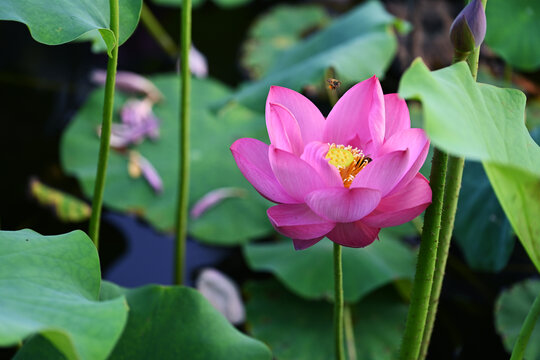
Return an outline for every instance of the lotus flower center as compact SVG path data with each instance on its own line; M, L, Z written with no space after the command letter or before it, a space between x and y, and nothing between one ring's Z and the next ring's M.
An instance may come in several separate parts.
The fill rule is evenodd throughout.
M372 159L366 156L365 156L361 150L348 146L331 144L325 158L329 160L329 164L333 165L339 170L344 186L348 188L352 183L355 177Z

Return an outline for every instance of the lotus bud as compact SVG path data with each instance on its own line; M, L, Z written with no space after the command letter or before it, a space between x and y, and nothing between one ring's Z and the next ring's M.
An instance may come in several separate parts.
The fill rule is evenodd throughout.
M486 32L486 18L484 8L480 0L472 0L459 14L454 21L450 29L450 38L455 50L460 53L468 53L472 51L483 42Z

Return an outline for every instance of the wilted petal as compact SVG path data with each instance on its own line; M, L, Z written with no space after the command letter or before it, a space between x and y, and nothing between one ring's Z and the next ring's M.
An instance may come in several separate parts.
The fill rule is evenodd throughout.
M381 198L380 192L378 190L363 188L348 189L344 187L327 188L314 191L310 193L306 196L306 203L316 214L329 220L342 223L357 221L373 211L377 206Z
M351 189L356 187L376 189L380 191L381 197L385 197L389 192L393 190L400 180L401 180L408 169L409 155L409 150L398 150L378 157L373 160L356 176L351 185Z
M139 162L142 174L149 184L154 190L155 192L160 193L163 191L163 183L161 178L159 174L152 164L144 157L141 155L139 155Z
M148 99L141 100L135 99L130 99L123 105L120 114L121 119L123 124L132 125L138 125L144 122L147 117L152 114L152 102Z
M385 108L385 118L386 122L385 127L385 139L389 138L393 135L397 133L411 128L410 120L410 116L408 108L405 99L400 98L398 94L384 94Z
M277 86L271 86L267 99L266 108L266 114L269 114L269 104L272 103L280 104L287 108L294 116L298 123L304 143L321 140L322 133L325 120L319 110L311 101L301 94L295 91L285 88Z
M271 223L278 232L286 236L299 240L311 240L326 235L335 225L335 223L320 217L316 214L305 204L279 204L268 209L267 213Z
M388 196L382 199L378 206L373 212L362 219L363 224L375 227L386 227L397 226L412 220L421 214L427 207L431 203L432 195L429 183L423 175L417 174L413 180L399 190Z
M159 101L164 97L153 83L144 77L134 73L126 71L118 71L116 74L116 88L122 91L128 92L141 93L147 95L154 103ZM105 70L94 70L91 75L91 81L99 85L105 85L107 75Z
M272 145L279 149L296 154L298 157L302 154L304 146L299 126L293 114L281 104L268 103L269 110L266 114L266 121L269 137Z
M330 164L328 159L325 158L330 146L326 143L323 143L316 141L310 142L312 143L307 144L301 157L301 159L305 161L313 167L321 177L328 187L341 187L343 184L340 174L336 167Z
M303 250L310 247L314 245L324 238L324 236L322 236L317 238L305 240L297 239L293 239L293 243L295 250Z
M192 45L190 49L189 56L189 65L191 73L200 78L205 78L208 74L208 66L206 58L201 52Z
M283 188L277 180L271 168L269 160L269 146L256 139L243 138L236 141L231 145L230 149L237 164L241 172L257 191L266 198L277 203L297 203L299 202L289 195Z
M323 136L323 141L338 144L349 144L352 139L358 136L361 147L371 140L376 148L383 142L385 130L385 120L384 99L381 86L377 78L373 77L355 85L341 97L331 111L326 121Z
M326 185L315 169L309 164L298 157L288 152L276 148L271 145L269 151L270 166L278 181L283 187L287 193L299 203L303 202L306 195L315 190L326 187Z
M377 237L380 229L378 228L371 227L362 223L361 221L350 223L342 223L337 225L327 236L330 240L343 246L357 248L364 247L371 244Z
M193 219L197 219L199 217L205 212L219 203L228 198L242 197L245 196L246 192L244 189L231 187L226 187L213 190L207 193L202 197L198 200L192 208L190 214Z
M196 287L207 300L233 324L239 324L245 322L245 309L238 289L234 282L222 273L214 269L208 268L202 271L198 277L196 283Z

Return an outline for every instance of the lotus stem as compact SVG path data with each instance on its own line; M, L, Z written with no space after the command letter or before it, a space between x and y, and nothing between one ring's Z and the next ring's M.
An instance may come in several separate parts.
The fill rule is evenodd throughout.
M143 1L141 12L141 20L143 24L151 35L161 47L171 58L175 59L178 55L178 47L147 5Z
M352 318L352 311L350 305L345 305L344 310L344 323L346 343L347 346L348 360L357 360L356 348L354 332L354 328Z
M464 157L449 156L447 166L446 183L444 194L441 225L435 270L433 276L433 281L427 319L422 341L421 351L419 359L422 360L426 357L434 324L436 316L449 250L455 219L464 165ZM478 45L471 54L467 54L464 58L461 52L455 51L453 63L466 60L469 66L472 76L476 81L478 68L480 49ZM483 9L485 9L487 0L482 0Z
M523 324L513 349L512 354L510 360L519 360L523 359L524 353L533 330L534 330L536 323L540 317L540 293L536 298Z
M109 57L107 67L107 74L105 88L103 115L101 131L99 155L92 204L92 210L89 227L89 236L93 241L97 249L99 249L99 234L100 222L107 168L109 153L109 146L111 131L114 101L116 74L118 58L119 34L119 9L118 0L110 0L110 28L114 35L116 42Z
M335 243L333 244L334 262L334 287L335 291L334 302L334 323L335 357L336 360L345 360L343 342L343 308L344 308L343 291L342 252L341 245Z
M190 165L189 161L190 145L189 141L190 137L190 109L191 77L189 67L189 53L191 45L191 0L183 0L182 6L181 39L181 75L180 92L181 96L180 103L180 152L179 194L177 209L176 240L175 279L175 283L179 285L183 284L188 215L189 187Z
M443 199L445 184L446 170L448 158L447 154L435 148L432 160L432 165L430 177L430 184L432 191L432 204L426 209L416 269L406 327L401 346L400 359L405 360L416 360L419 355L423 337L424 329L427 317L437 253Z

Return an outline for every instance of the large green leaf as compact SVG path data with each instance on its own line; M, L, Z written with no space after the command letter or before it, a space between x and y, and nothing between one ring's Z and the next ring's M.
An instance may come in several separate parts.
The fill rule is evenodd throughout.
M334 358L333 315L333 305L323 301L307 301L297 297L288 292L275 281L248 284L245 289L248 295L247 308L248 324L254 336L268 344L278 360L326 360ZM406 318L407 308L389 288L370 295L351 308L356 350L358 359L388 360L398 358L398 353Z
M471 268L483 271L498 272L506 266L514 247L515 241L511 227L492 189L488 179L480 163L467 161L465 165L457 212L454 232L457 242L464 254L468 264Z
M130 310L128 322L122 336L109 359L188 359L192 360L221 359L244 359L248 360L271 359L271 353L265 345L241 333L230 324L200 293L193 289L185 287L169 287L152 285L126 291L126 296Z
M0 20L12 20L26 24L35 40L48 45L57 45L72 41L87 33L94 31L99 31L110 53L116 43L114 35L110 29L110 15L109 0L52 0L48 1L36 0L1 0L0 5ZM119 44L124 43L136 28L139 18L142 4L142 0L119 0L120 16L120 25Z
M537 69L540 65L540 38L538 35L540 32L540 2L528 0L515 0L511 1L503 0L489 0L486 9L486 13L488 25L485 42L506 61L512 65L523 70L530 71Z
M474 81L466 64L462 62L438 71L430 72L420 60L416 60L403 76L399 88L400 95L406 98L416 98L423 102L425 128L433 143L447 152L470 159L482 161L486 172L500 203L515 231L534 264L540 271L540 180L540 148L531 137L524 123L525 97L522 92L512 89L501 89L490 85L478 84Z
M257 79L265 75L272 66L279 58L283 52L301 41L308 31L313 31L327 24L329 20L329 16L325 11L324 7L315 5L280 5L275 7L269 12L258 19L249 30L248 37L243 45L241 64L248 71L252 78Z
M228 94L228 89L215 81L193 79L193 86L191 144L191 205L208 192L223 187L237 187L245 190L245 197L226 199L195 220L190 221L189 233L201 240L226 245L232 245L269 234L273 230L266 216L268 202L256 193L237 168L229 150L230 145L237 139L243 137L265 137L265 124L263 116L237 105L230 106L215 114L207 109L213 102ZM117 210L134 212L142 216L160 230L172 230L174 226L177 200L179 111L178 103L179 81L175 74L151 77L166 99L155 107L155 113L161 122L161 138L154 142L148 140L134 147L153 164L163 179L164 191L160 194L155 194L142 178L132 180L127 171L128 157L116 151L111 151L104 197L105 205ZM78 178L86 195L90 198L93 192L99 145L96 129L100 121L103 98L102 89L93 93L77 115L62 139L61 154L64 168ZM117 92L115 103L115 118L125 100L125 96Z
M98 301L101 280L99 262L97 252L91 240L81 231L55 236L42 236L30 230L23 230L15 232L0 231L0 332L0 345L7 346L14 345L33 334L40 333L51 342L69 359L106 359L119 338L127 319L127 309L125 298L121 297L105 302Z
M497 301L495 307L495 322L498 333L501 335L504 346L508 352L511 352L527 315L535 299L540 293L540 281L536 279L530 279L517 284L511 288L502 292ZM540 329L540 320L538 320L532 333L523 357L528 360L540 360Z
M308 299L333 298L334 290L333 263L333 249L331 241L325 239L312 247L302 251L295 251L290 241L266 244L249 244L244 247L244 252L249 265L253 270L272 272L288 289L298 295ZM380 235L380 240L365 248L359 249L343 247L344 299L348 302L355 302L373 290L397 279L413 279L416 258L413 250L403 244L385 228Z
M315 34L283 53L268 72L267 76L256 82L248 84L242 88L234 95L233 99L254 108L262 108L270 85L277 85L299 90L305 85L322 83L327 69L331 67L335 70L337 78L346 83L358 82L374 75L382 76L396 53L397 41L393 31L393 25L398 25L402 27L402 23L387 12L379 2L371 1L352 10L334 21L330 26Z
M241 333L233 326L197 291L192 288L151 285L129 290L104 281L101 293L101 300L110 300L125 295L130 309L129 316L124 332L110 356L110 360L123 359L138 360L155 359L226 360L230 359L261 360L271 360L271 353L264 344ZM32 359L32 356L39 356L49 360L62 359L61 355L43 338L34 338L22 348L16 360Z

